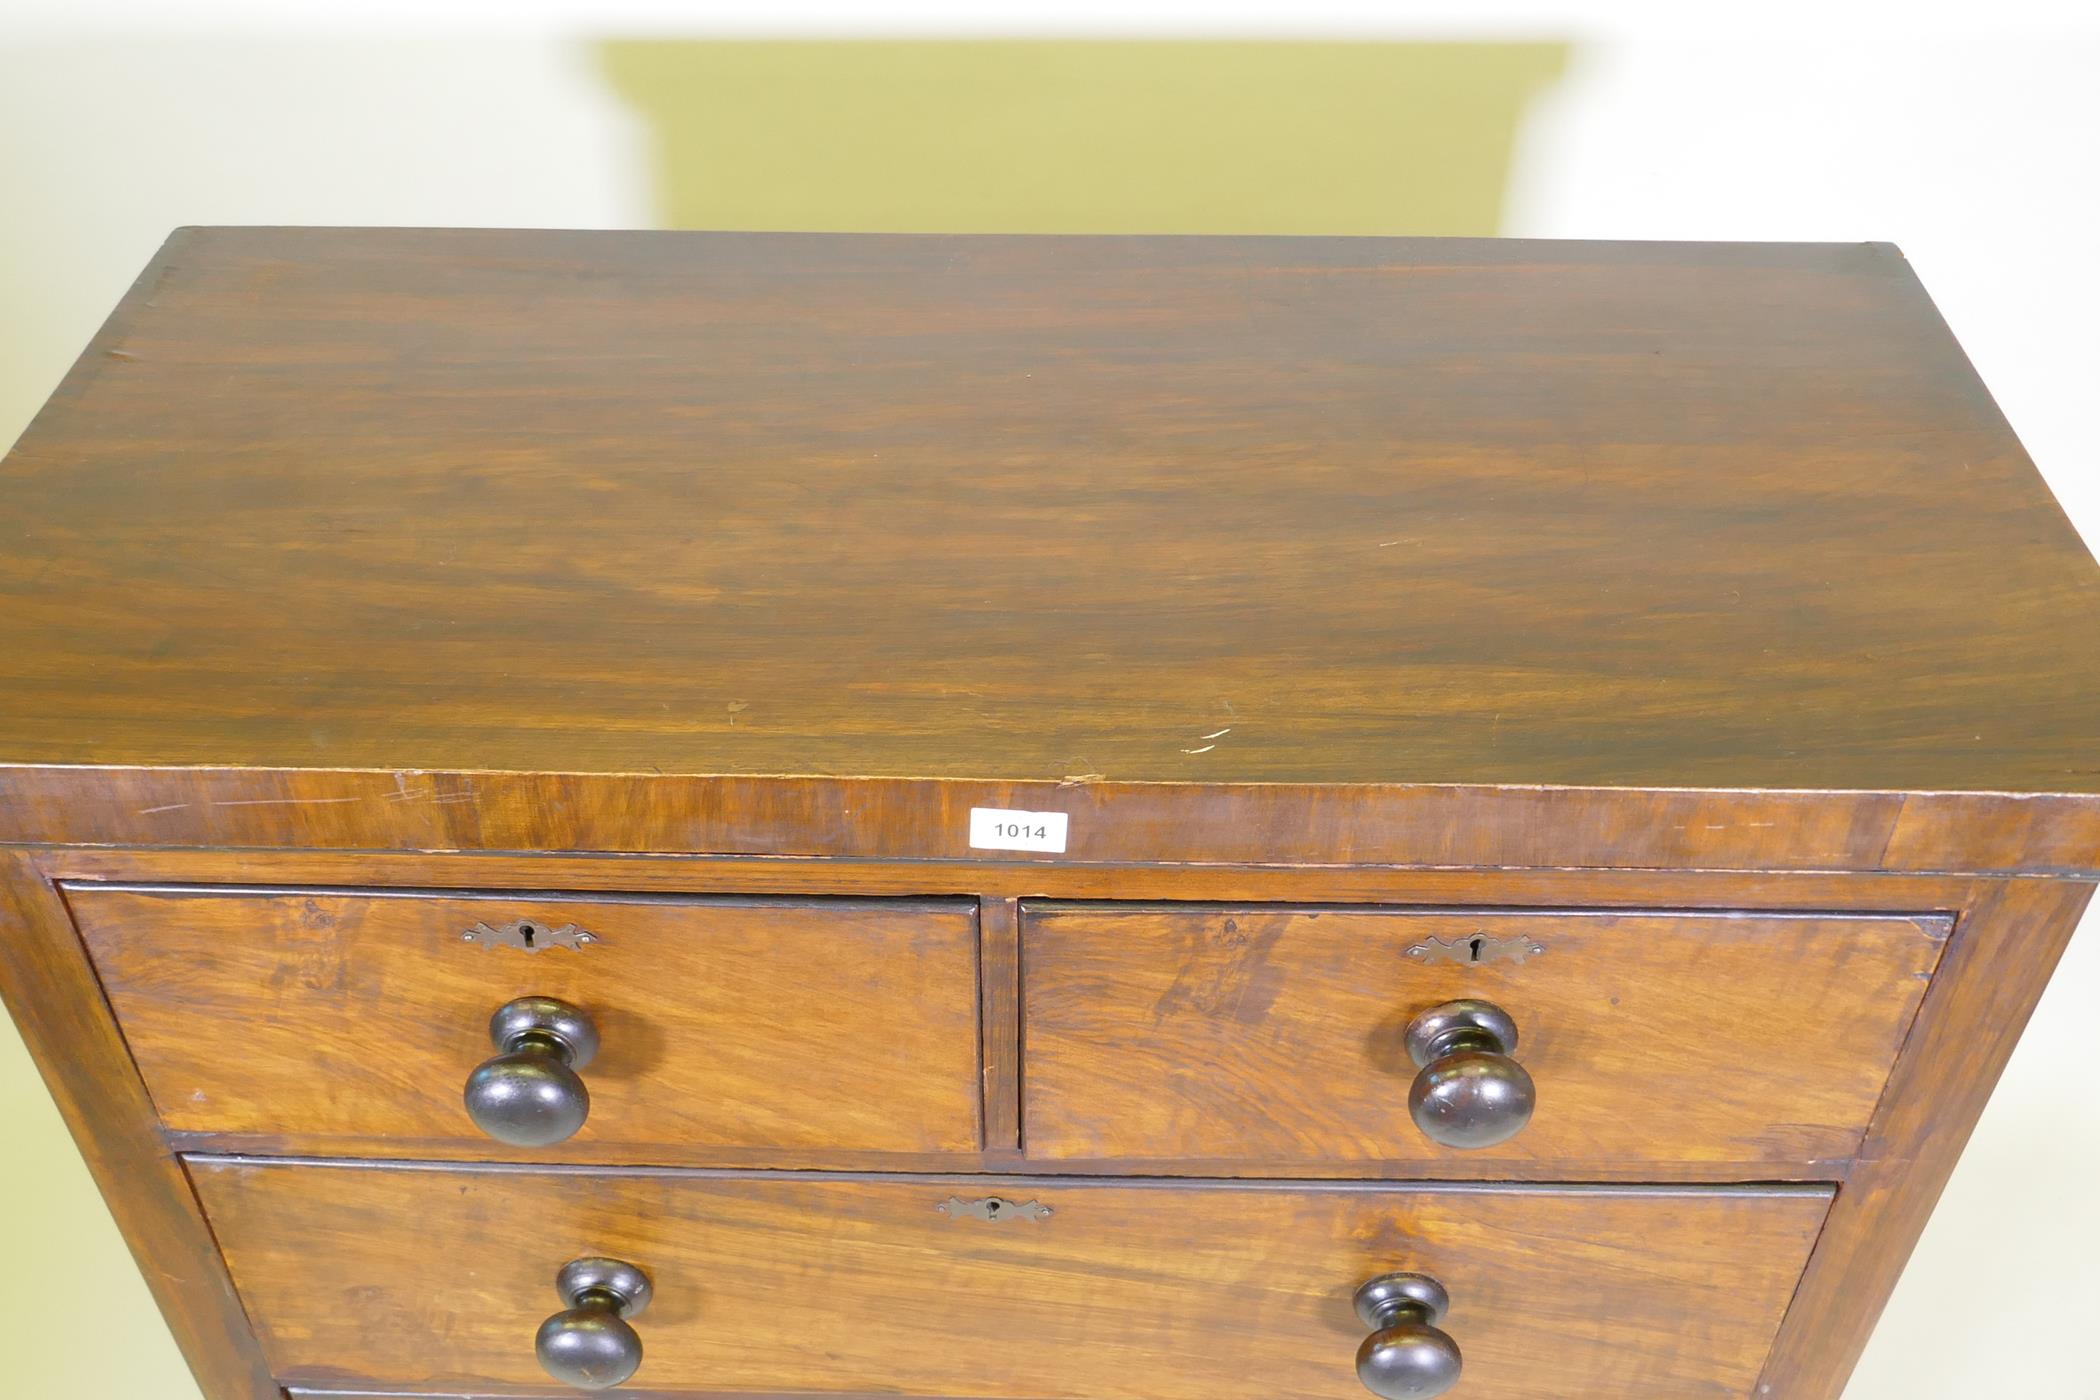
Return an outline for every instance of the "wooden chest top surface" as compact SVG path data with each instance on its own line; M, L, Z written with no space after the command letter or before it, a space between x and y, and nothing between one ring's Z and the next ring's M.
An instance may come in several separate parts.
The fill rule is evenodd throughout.
M1700 245L1277 238L1070 238L200 229L178 231L0 470L0 763L908 777L1199 783L1530 784L2091 794L2100 787L2100 574L1898 252L1884 245Z

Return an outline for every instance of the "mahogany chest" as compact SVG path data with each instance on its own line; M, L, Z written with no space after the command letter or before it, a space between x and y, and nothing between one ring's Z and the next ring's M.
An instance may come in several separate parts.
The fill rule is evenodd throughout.
M0 986L210 1400L300 1396L538 1397L616 1384L657 1397L902 1396L939 1400L1533 1400L1836 1397L2100 871L2100 575L1897 250L1887 246L193 229L172 236L0 470Z

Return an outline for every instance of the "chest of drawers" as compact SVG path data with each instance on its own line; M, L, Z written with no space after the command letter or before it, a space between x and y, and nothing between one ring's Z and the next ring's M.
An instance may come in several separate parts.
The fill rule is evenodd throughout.
M0 986L207 1397L539 1397L610 1385L653 1396L1122 1400L1836 1397L2100 871L2100 575L1900 257L1889 247L183 229L171 238L0 471Z

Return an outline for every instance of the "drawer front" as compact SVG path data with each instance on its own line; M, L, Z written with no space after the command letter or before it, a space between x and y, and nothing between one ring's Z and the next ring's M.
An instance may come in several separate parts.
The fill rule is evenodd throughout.
M1945 920L1901 917L1558 912L1521 913L1047 905L1024 911L1024 1139L1030 1157L1267 1163L1454 1163L1526 1176L1700 1164L1802 1172L1854 1153L1945 942ZM1414 1119L1409 1092L1420 1073L1407 1032L1421 1012L1463 998L1502 1008L1517 1028L1514 1056L1535 1085L1535 1115L1508 1141L1464 1150L1432 1141Z
M1394 1269L1430 1274L1448 1289L1452 1306L1441 1324L1463 1353L1467 1400L1668 1400L1747 1395L1830 1200L1827 1188L1565 1188L1075 1183L1073 1179L739 1176L663 1172L360 1166L197 1159L191 1172L274 1369L287 1384L485 1395L548 1384L532 1353L537 1325L560 1308L552 1281L572 1256L608 1255L644 1269L655 1294L635 1323L645 1351L635 1390L701 1393L882 1393L1022 1400L1278 1400L1279 1396L1362 1400L1353 1357L1367 1331L1350 1306L1357 1285ZM992 1220L939 1207L990 1196L1049 1209Z
M975 908L958 902L420 896L366 892L240 893L73 887L68 898L118 1020L165 1123L176 1131L253 1136L293 1150L411 1152L440 1144L487 1157L574 1160L655 1153L675 1162L710 1147L933 1152L976 1149L979 1137ZM528 995L570 1002L596 1024L598 1050L578 1071L589 1096L588 1120L569 1140L550 1146L511 1146L478 1132L462 1102L469 1073L496 1054L489 1019L500 1005Z

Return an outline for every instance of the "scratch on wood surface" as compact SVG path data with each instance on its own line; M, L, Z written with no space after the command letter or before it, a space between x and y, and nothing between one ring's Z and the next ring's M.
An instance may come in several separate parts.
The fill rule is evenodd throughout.
M192 804L184 802L140 809L137 815L146 815L186 809Z
M1186 754L1200 754L1210 752L1216 748L1217 744L1212 744L1197 748L1186 748L1180 751Z
M1221 738L1232 732L1232 727L1229 726L1208 734L1199 737L1205 740L1213 740Z

